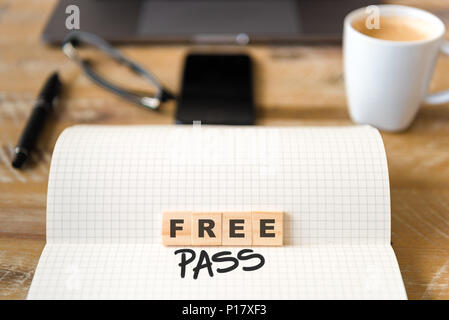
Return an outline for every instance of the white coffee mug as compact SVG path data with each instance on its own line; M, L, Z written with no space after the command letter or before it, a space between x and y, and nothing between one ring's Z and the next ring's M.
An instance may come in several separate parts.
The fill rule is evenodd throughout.
M428 87L434 71L439 50L449 54L449 46L443 39L445 32L445 27L442 21L434 15L423 10L405 6L395 5L378 5L379 16L403 16L422 20L431 25L431 33L427 39L416 41L392 41L378 39L362 34L353 27L353 22L366 16L366 8L361 8L348 14L344 21L344 64L346 92L349 106L350 115L353 121L360 124L369 124L383 130L392 131L400 131L409 127L417 112L421 103L434 104L449 102L449 91L428 95Z

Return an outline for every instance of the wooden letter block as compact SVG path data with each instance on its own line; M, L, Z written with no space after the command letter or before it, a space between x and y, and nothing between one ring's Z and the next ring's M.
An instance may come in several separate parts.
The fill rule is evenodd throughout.
M187 246L191 245L191 212L164 212L162 219L162 243L167 246Z
M223 231L222 242L222 246L251 246L252 242L252 223L251 219L252 215L251 212L230 212L226 213L223 213L222 218Z
M192 231L191 244L197 246L220 246L222 242L222 213L200 212L193 212L191 220L193 225L191 227Z
M253 246L283 246L283 212L252 212L252 218Z

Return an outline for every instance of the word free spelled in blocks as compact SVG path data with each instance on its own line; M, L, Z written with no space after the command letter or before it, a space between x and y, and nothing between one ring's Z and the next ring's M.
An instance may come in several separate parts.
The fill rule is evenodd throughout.
M164 212L162 220L162 241L164 245L169 246L279 246L283 246L283 212L186 212Z

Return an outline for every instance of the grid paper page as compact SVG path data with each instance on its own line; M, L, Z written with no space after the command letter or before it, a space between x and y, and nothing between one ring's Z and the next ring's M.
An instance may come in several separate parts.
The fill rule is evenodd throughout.
M264 255L266 262L261 269L251 272L244 272L240 266L232 272L223 274L216 273L214 267L214 276L210 277L206 271L200 273L198 279L193 280L191 268L186 273L186 278L180 279L179 258L173 254L174 249L166 248L156 244L48 244L45 249L28 296L29 299L402 299L406 297L405 291L392 248L387 246L349 246L277 247L254 249ZM223 250L216 247L207 250L210 254ZM226 248L236 254L239 248ZM242 266L249 266L251 262L241 261Z
M397 264L390 245L390 213L388 175L384 149L379 133L370 127L324 128L199 127L176 126L77 126L65 130L57 142L52 160L47 199L47 246L42 256L28 298L91 298L218 298L235 297L256 298L405 298L405 292ZM240 267L232 272L211 277L200 274L199 279L181 278L179 274L179 255L174 254L175 248L164 248L161 243L161 212L176 210L213 211L284 211L284 248L251 248L265 257L265 265L259 270L246 272ZM74 287L67 284L67 269L80 276ZM236 255L239 249L207 248L208 254L228 249Z

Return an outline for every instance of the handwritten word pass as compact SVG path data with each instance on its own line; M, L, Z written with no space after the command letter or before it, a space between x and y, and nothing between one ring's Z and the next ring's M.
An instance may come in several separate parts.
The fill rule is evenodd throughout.
M169 246L283 246L283 212L189 212L164 212L162 220L162 241L164 245Z

